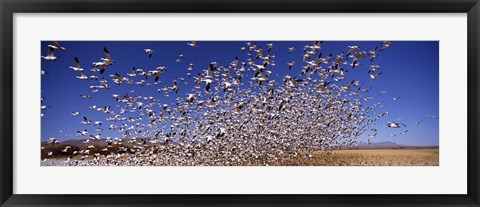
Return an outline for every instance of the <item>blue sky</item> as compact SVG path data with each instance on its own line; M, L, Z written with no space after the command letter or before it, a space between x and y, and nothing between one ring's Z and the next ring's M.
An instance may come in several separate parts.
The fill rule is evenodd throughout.
M177 95L173 94L167 98L157 92L157 88L172 86L172 80L182 77L188 80L189 85L179 84L180 88L179 96L183 98L194 86L193 79L187 78L187 72L193 75L207 68L210 62L215 61L220 65L227 66L237 55L240 62L248 62L246 53L241 54L240 47L246 47L245 43L254 41L200 41L195 48L188 46L186 41L61 41L60 44L68 50L54 52L60 58L56 61L41 60L42 69L49 74L42 77L42 95L45 99L43 104L48 106L42 119L41 139L45 140L52 137L62 140L86 138L77 136L75 131L86 129L92 133L96 127L84 125L80 123L84 115L93 121L102 121L104 129L101 137L122 137L122 134L108 129L109 122L105 120L105 114L92 111L89 106L95 105L99 107L110 106L115 110L116 101L112 97L112 93L123 94L133 89L135 95L152 96L167 104L173 104ZM435 41L395 41L390 48L381 52L378 58L371 62L366 59L361 61L362 65L354 69L344 65L349 70L344 81L358 80L364 83L364 87L372 86L371 94L375 95L382 91L388 91L387 95L376 98L384 101L384 108L378 112L387 111L391 114L384 117L377 122L379 132L373 142L391 141L401 144L424 146L439 146L439 121L425 116L430 114L438 116L439 110L439 43ZM262 48L267 48L266 44L272 42L275 46L269 54L275 54L276 67L272 69L273 74L280 74L275 77L279 80L286 74L299 77L301 69L304 45L312 44L312 41L255 41ZM152 70L159 66L166 66L168 70L159 77L162 83L153 87L141 87L137 85L123 84L117 87L108 75L118 73L124 76L131 71L133 66L147 70ZM342 52L348 52L348 45L358 45L363 50L368 51L380 45L380 41L326 41L321 44L324 56L332 53L333 57ZM70 69L76 55L87 74L107 78L112 88L94 93L89 89L89 85L98 85L97 81L84 81L74 78L80 74ZM116 63L108 68L103 75L90 71L91 63L103 57L103 47L107 47ZM379 65L382 75L376 80L370 80L367 71L370 65ZM388 121L398 121L406 124L407 128L394 129L384 127ZM40 54L45 56L49 41L42 41ZM145 53L144 48L152 48L155 52L150 59ZM287 62L295 61L297 65L290 71L287 66ZM179 54L184 54L185 58L180 62L175 62ZM83 99L79 94L92 95L92 99ZM194 63L194 70L186 71L190 63ZM71 116L72 111L79 111L81 116ZM297 49L289 54L287 48L293 46ZM363 134L359 139L366 140L368 132ZM419 126L411 122L424 120ZM399 101L393 101L394 96L400 96ZM408 133L404 135L399 134L408 128ZM391 138L391 134L399 135Z

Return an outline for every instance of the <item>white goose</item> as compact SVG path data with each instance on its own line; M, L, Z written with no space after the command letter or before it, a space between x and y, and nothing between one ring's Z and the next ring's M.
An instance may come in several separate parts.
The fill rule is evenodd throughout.
M88 135L88 131L86 129L83 131L77 131L77 136L84 136Z
M188 43L186 44L192 47L196 47L196 41L191 41L191 43Z
M393 128L400 128L401 126L402 125L406 127L406 125L401 123L395 122L388 122L387 125L388 127Z
M190 63L188 68L186 69L190 71L193 70L194 64L192 63Z
M85 71L83 70L85 69L81 68L78 57L74 57L74 66L72 66L68 67L72 69L75 71L80 72Z
M390 47L392 43L392 41L384 41L383 43L382 41L382 45L383 47L378 51L382 51L388 48L390 48Z
M267 45L268 49L267 47L267 52L270 52L273 47L273 43L268 43Z
M92 122L89 120L84 116L83 119L84 120L80 122L83 124L88 125Z
M76 76L77 79L84 80L89 80L89 78L86 74L85 76L85 73L81 72L81 76Z
M145 52L148 56L150 59L152 57L154 50L152 49L146 48L148 49L144 49Z
M381 67L377 65L371 65L369 68L368 73L374 72Z
M105 47L102 49L104 50L104 54L105 58L102 58L100 59L108 65L113 65L114 61L111 57L109 52L107 48Z
M371 74L370 73L370 78L373 80L375 80L383 73L381 72L375 75Z
M136 75L136 71L135 66L134 66L131 71L131 72L127 74L129 77L135 77Z
M348 56L359 49L359 47L357 46L348 46L348 48L350 48L347 54L347 56Z
M291 61L293 62L287 63L290 70L295 64L295 61Z
M40 57L48 61L55 61L59 58L55 56L54 55L54 49L50 47L48 47L47 54L47 56L42 56Z
M176 62L181 62L181 61L184 57L183 53L182 55L181 53L176 60Z
M48 45L48 47L56 50L61 50L63 51L67 49L63 47L56 41L52 41L52 44L54 45Z

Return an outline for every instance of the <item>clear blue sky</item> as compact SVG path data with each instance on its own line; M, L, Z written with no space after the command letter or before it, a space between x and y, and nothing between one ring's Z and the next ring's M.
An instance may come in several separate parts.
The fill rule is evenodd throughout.
M90 132L94 132L96 127L84 125L80 123L84 115L93 121L102 121L103 127L102 137L122 137L121 133L108 130L109 122L105 120L106 115L87 108L93 105L100 107L111 106L113 110L119 110L114 106L118 104L110 94L116 93L122 95L134 89L133 95L153 96L167 104L172 104L177 96L173 93L167 98L157 92L157 87L172 86L172 80L183 77L189 81L189 86L180 85L179 97L186 97L194 85L193 80L186 77L188 71L193 75L207 68L210 62L215 61L220 65L227 66L237 55L240 62L247 62L247 53L241 53L240 48L246 46L245 43L255 41L199 41L196 48L189 47L186 41L61 41L60 43L68 51L55 51L55 55L61 57L56 61L52 62L41 59L42 69L49 74L42 77L42 95L45 105L49 106L42 119L41 139L45 140L52 137L62 140L86 138L77 136L75 131L86 129ZM387 111L391 114L377 122L379 131L376 139L370 139L375 142L392 141L401 144L424 146L439 146L439 120L425 117L430 114L438 116L439 110L439 43L435 41L395 41L390 48L383 51L372 63L366 58L361 61L362 65L352 70L349 66L343 66L349 70L344 81L358 80L364 82L362 89L372 85L371 95L375 95L382 91L388 91L387 95L375 98L377 101L384 100L384 107L377 112ZM274 47L269 54L275 54L276 67L272 69L273 74L279 74L279 80L286 74L299 77L302 64L303 46L312 44L312 41L273 41ZM146 70L152 70L159 66L167 66L167 71L160 76L161 84L153 87L141 87L137 85L123 84L119 86L113 83L108 75L118 73L123 76L130 72L133 66ZM358 45L361 50L370 51L381 42L359 41L325 41L322 45L323 56L332 53L334 57L343 51L347 53L349 45ZM80 74L70 69L76 55L87 74L109 79L110 89L92 93L89 85L99 85L97 81L84 81L74 78ZM103 46L108 48L116 64L108 67L103 75L90 71L91 63L103 57ZM372 81L367 73L369 65L379 65L383 74L376 80ZM384 127L388 121L397 121L407 124L407 128L395 129ZM42 41L40 54L45 55L49 41ZM150 48L155 51L151 59L145 53L144 48ZM270 41L256 41L257 45L265 49ZM288 70L287 63L295 60L297 64L292 70ZM180 63L175 61L180 53L186 57ZM81 98L79 94L92 95L92 99ZM186 71L190 63L194 63L194 70ZM80 111L80 116L71 116L72 111ZM295 51L289 54L287 47L296 47ZM425 120L419 126L411 123L420 120ZM368 132L363 134L359 139L366 140ZM400 100L393 102L393 96L401 96ZM408 128L408 132L405 136L399 133ZM399 134L391 138L390 134ZM139 81L140 76L133 79Z

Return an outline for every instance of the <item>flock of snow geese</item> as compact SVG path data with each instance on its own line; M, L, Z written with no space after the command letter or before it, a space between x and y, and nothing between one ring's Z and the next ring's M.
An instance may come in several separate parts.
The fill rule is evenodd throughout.
M173 93L178 95L174 104L162 103L159 97L136 95L134 90L121 94L111 94L111 98L117 103L115 107L93 105L87 109L104 114L105 120L91 120L80 111L73 110L71 115L78 117L80 126L76 136L83 137L86 148L75 150L70 145L61 151L67 160L49 163L55 154L50 150L42 161L43 165L117 165L121 166L164 165L185 165L192 166L215 165L219 166L236 165L267 165L271 163L282 163L298 156L313 157L312 152L317 151L329 152L334 149L357 146L360 142L356 138L365 133L372 138L376 137L378 128L377 121L389 112L377 113L374 109L384 108L381 101L375 101L375 97L387 95L385 91L375 94L370 93L371 87L364 87L362 81L344 81L350 70L359 70L360 63L372 64L364 73L372 82L382 77L380 66L374 64L377 57L392 45L391 41L380 42L377 47L365 51L356 46L348 46L347 51L337 55L322 55L322 41L315 41L303 47L303 61L300 66L294 62L277 66L272 52L276 49L274 44L258 45L254 42L246 42L244 47L239 48L239 56L232 57L231 62L225 66L211 61L201 73L191 74L194 67L192 62L185 71L189 78L178 78L163 87L159 87L159 77L168 71L166 66L159 66L151 71L133 67L130 72L124 74L114 69L115 56L103 47L104 56L91 64L88 76L77 56L69 68L75 72L77 80L94 82L89 89L93 93L123 84L128 84L141 90L154 90L166 97ZM47 49L47 56L40 56L46 61L57 61L55 53L68 51L55 40ZM276 67L285 67L299 76L286 75L278 82L271 77ZM102 137L102 130L112 130L122 133L123 137ZM406 128L406 124L391 120L383 126L391 128ZM153 49L145 48L143 52L150 58L156 56ZM45 145L52 146L60 143L56 138L49 138ZM182 92L182 85L195 84L194 89ZM82 125L92 125L98 128L94 131L83 130ZM43 97L40 111L51 110L55 108L45 106ZM197 41L185 43L192 48L197 47ZM91 95L80 94L81 98L94 100ZM289 47L284 52L291 54L297 48ZM185 55L179 54L176 61L181 62ZM425 117L437 119L433 114ZM402 129L401 136L409 131ZM42 76L49 74L42 70ZM421 124L423 119L413 124ZM97 146L91 143L104 143ZM392 97L396 101L401 97ZM49 149L43 145L42 150Z

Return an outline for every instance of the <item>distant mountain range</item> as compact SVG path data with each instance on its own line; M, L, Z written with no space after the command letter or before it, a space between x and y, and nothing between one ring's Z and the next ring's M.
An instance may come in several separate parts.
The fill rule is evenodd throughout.
M390 148L407 147L413 147L411 146L398 144L394 142L390 141L386 141L382 142L374 142L369 144L365 143L362 142L358 147L361 148Z

